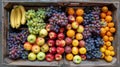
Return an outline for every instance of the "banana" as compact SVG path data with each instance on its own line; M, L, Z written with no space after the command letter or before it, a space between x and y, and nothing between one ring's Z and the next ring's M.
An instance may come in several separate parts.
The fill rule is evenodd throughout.
M26 22L25 14L26 12L25 8L21 5L19 6L21 13L22 17L21 18L21 24L23 24L23 26Z
M10 17L10 23L12 28L15 28L15 11L16 10L12 9Z
M13 9L17 10L16 11L16 15L15 19L16 25L15 24L16 28L16 29L20 27L21 17L21 12L19 7L17 7Z

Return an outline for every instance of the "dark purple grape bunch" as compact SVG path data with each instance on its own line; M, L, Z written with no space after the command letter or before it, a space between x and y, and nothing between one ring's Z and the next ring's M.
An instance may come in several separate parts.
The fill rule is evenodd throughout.
M48 18L52 16L54 12L55 13L61 13L62 12L61 7L56 8L52 6L51 6L47 8L46 11L46 15Z
M63 12L61 13L53 13L53 16L49 18L49 22L50 24L54 24L55 23L61 27L63 27L67 25L68 23L68 19L65 13Z
M87 51L86 55L87 59L97 59L101 58L101 54L102 55L99 47L103 45L103 41L101 37L99 36L92 36L94 37L90 37L84 41L86 41L86 46L85 46L87 50Z
M21 53L22 55L24 50L25 51L23 46L26 41L27 41L27 37L29 34L28 30L27 29L25 30L20 31L22 32L16 33L10 33L8 39L7 43L8 47L9 54L9 58L14 59L22 58ZM27 57L27 54L26 55Z

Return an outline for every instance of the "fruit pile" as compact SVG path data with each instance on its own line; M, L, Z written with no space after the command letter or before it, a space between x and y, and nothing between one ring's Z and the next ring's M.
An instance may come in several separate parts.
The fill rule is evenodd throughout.
M111 62L112 60L112 56L114 56L115 55L114 48L112 45L112 41L114 40L113 34L114 34L116 30L114 26L115 25L113 21L112 20L112 13L109 9L108 11L108 7L104 6L105 7L102 7L101 11L103 12L100 14L101 18L101 22L102 26L101 31L101 36L103 37L104 43L104 44L100 49L102 53L102 59L103 57L106 61Z
M51 6L46 8L40 8L37 10L31 9L26 11L24 7L20 5L21 6L17 5L12 9L10 17L10 23L11 25L8 38L7 44L9 53L8 51L9 58L13 59L15 60L20 58L23 59L27 59L31 61L39 60L40 61L47 60L45 61L51 62L55 60L58 61L62 60L64 52L66 60L71 61L72 61L77 64L78 64L82 61L87 60L93 60L103 58L107 61L110 62L112 61L112 57L115 55L114 48L112 45L112 41L114 40L114 35L116 31L114 23L112 19L112 13L108 8L107 6L102 7L94 6L89 7L89 6L84 7L74 8L71 7L67 8L63 6L55 7ZM20 28L20 24L24 24L21 26ZM11 29L12 28L17 28L15 29Z

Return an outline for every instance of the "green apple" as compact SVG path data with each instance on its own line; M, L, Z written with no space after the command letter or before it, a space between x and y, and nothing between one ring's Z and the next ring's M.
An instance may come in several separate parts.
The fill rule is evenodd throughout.
M44 60L45 58L45 53L43 52L39 52L37 55L37 59L40 60Z
M49 34L48 33L46 29L42 29L41 31L40 29L39 36L41 37L45 37Z
M82 33L84 31L84 27L81 25L79 25L77 29L77 32Z
M30 43L35 43L36 39L36 36L32 34L31 34L27 37L27 41Z
M31 52L30 54L29 52L28 59L29 60L33 61L36 60L36 54Z
M44 44L41 48L41 51L44 52L48 52L49 48L48 44Z
M82 60L80 56L79 55L75 55L73 58L73 62L77 64L79 64Z
M77 29L79 25L77 22L72 22L72 27L73 29Z

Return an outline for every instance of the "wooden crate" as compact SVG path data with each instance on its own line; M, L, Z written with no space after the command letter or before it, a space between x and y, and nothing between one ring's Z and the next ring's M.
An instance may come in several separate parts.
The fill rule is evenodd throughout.
M73 0L75 1L71 0L57 0L49 1L51 0L45 1L41 1L43 0L39 1L35 0L33 2L31 1L27 2L29 1L24 2L23 0L19 1L14 1L4 0L2 3L2 15L3 13L2 18L2 63L8 65L18 65L22 66L20 65L25 66L62 66L60 65L64 64L68 66L108 66L115 65L119 63L119 42L120 44L119 40L120 36L119 38L120 34L119 36L119 28L120 30L119 25L118 13L119 9L119 2L114 2L98 1L87 1ZM116 56L114 57L112 62L111 63L107 63L106 61L100 59L95 61L83 61L79 64L75 64L71 61L67 61L65 58L61 61L57 62L59 61L48 62L44 61L40 62L42 61L35 61L31 62L33 61L23 60L17 60L15 61L8 58L7 55L6 46L7 48L6 44L7 46L7 38L9 30L9 15L13 5L20 5L18 4L25 6L26 9L31 9L31 8L35 9L39 7L45 7L51 4L54 6L62 5L75 7L90 6L101 6L105 5L108 6L113 13L113 21L115 22L115 26L117 30L117 31L114 37L115 37L114 42L113 40L113 45L115 48Z

